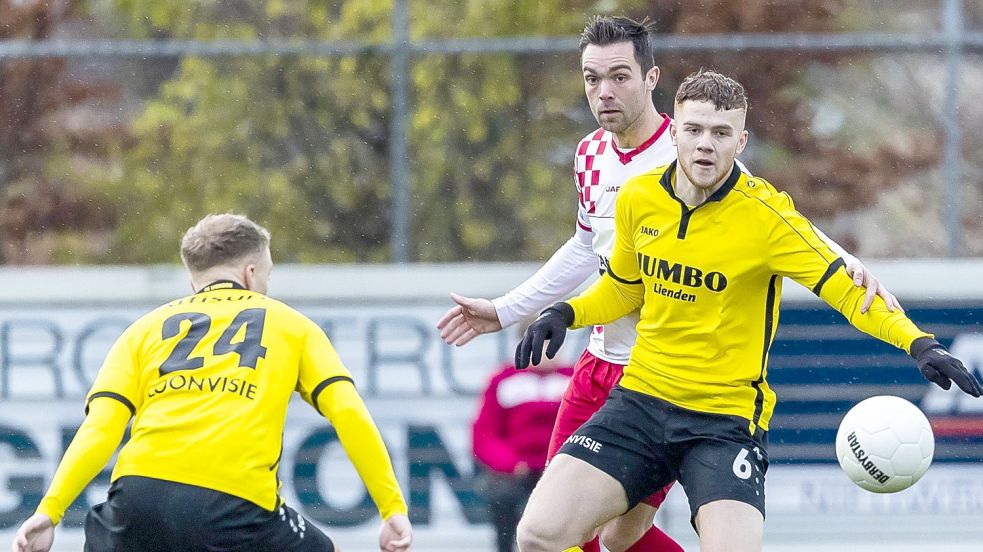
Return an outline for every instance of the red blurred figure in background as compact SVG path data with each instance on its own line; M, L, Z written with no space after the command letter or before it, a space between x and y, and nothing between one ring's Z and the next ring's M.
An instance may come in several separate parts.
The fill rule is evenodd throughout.
M541 364L519 372L508 363L490 378L474 423L472 433L474 454L480 465L479 488L489 506L489 513L495 529L498 552L514 552L516 540L516 527L528 498L545 467L550 439L561 398L572 374L572 367L556 367L552 361L544 359Z

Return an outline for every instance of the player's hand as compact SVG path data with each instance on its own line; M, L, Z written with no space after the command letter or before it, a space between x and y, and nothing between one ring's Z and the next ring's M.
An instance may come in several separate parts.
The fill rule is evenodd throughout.
M529 364L538 365L542 360L544 342L550 341L545 353L547 358L552 359L559 350L563 343L567 328L574 322L574 310L567 302L558 302L542 312L538 318L529 325L516 349L515 356L515 369L525 369Z
M412 526L407 516L402 514L393 514L383 522L379 540L380 551L385 552L404 552L410 550L410 546L412 541Z
M492 302L488 299L476 298L470 298L451 293L450 297L457 304L446 312L437 324L441 337L445 343L461 346L467 343L477 336L482 334L495 332L502 329L502 325Z
M54 525L51 520L47 515L38 513L33 515L22 524L15 535L12 545L12 552L48 552L51 548L53 544L54 534Z
M881 296L890 312L894 312L895 309L905 312L897 298L890 292L886 288L873 273L869 271L863 263L858 261L848 263L846 266L847 273L853 278L854 285L858 287L866 287L866 293L864 301L861 307L861 313L866 313L877 295Z
M975 397L980 397L983 392L980 382L966 369L960 360L954 357L940 344L935 339L928 337L920 337L913 341L910 348L911 355L917 362L919 369L925 378L947 391L953 382L964 392Z

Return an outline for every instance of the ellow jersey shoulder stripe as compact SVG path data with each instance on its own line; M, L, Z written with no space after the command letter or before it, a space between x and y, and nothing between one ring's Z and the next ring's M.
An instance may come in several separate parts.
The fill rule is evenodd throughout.
M113 399L121 403L128 408L132 415L136 416L136 408L130 400L123 396L117 393L106 391L91 393L87 398L85 410L85 414L88 414L90 402L97 398L104 397Z

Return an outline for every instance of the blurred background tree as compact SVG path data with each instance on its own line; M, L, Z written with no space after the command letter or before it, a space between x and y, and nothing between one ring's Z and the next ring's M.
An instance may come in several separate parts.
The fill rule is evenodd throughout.
M41 59L5 60L0 63L0 256L6 264L40 264L73 260L97 255L107 247L116 220L115 206L98 198L80 194L75 185L73 169L106 161L108 138L119 131L121 122L118 118L103 116L119 105L120 89L115 83L94 76L80 77L64 59ZM0 40L41 40L55 38L79 21L79 2L75 0L40 2L15 2L0 0Z
M277 257L290 262L386 261L392 258L388 238L392 218L388 160L391 75L387 56L367 54L341 57L186 59L133 123L131 145L119 149L123 169L118 178L95 186L129 208L121 216L117 237L124 242L109 261L172 260L170 249L153 247L162 236L175 236L206 211L236 209L260 218L278 235ZM544 255L571 230L575 200L571 185L568 153L583 130L568 114L578 111L581 95L575 52L565 56L429 55L412 59L412 116L407 125L411 149L413 257L419 261L515 260ZM391 4L376 2L344 2L326 7L322 2L254 2L250 8L167 0L155 3L121 1L116 4L135 36L206 39L306 38L384 42L391 37ZM489 4L475 0L466 2L410 3L412 39L574 34L583 26L583 16L566 1Z
M175 263L177 238L203 213L241 210L268 225L277 237L276 257L281 262L385 262L391 259L389 156L391 70L386 54L371 52L352 56L239 56L122 62L111 58L92 61L38 60L4 62L0 94L22 93L21 103L4 101L0 185L13 206L0 220L5 244L29 223L48 240L23 248L58 252L6 258L8 262ZM678 81L699 67L713 67L738 78L750 89L752 145L744 157L754 171L794 194L797 206L835 238L862 255L936 255L944 253L940 216L913 218L937 201L939 176L940 142L937 55L800 54L787 52L695 53L658 55L662 73L655 104L668 113ZM584 99L577 52L558 54L428 54L411 57L410 144L412 261L533 261L549 255L572 231L576 201L571 176L573 146L596 126ZM910 31L938 28L937 10L912 2L821 0L673 0L592 2L463 0L409 3L411 39L578 35L589 15L604 12L652 18L659 33ZM386 42L391 38L391 3L367 0L329 2L272 0L243 2L104 0L18 3L51 12L20 17L20 37L89 36L147 39L287 39ZM25 216L16 206L37 189L60 192L71 209L52 218ZM30 129L52 129L50 111L77 122L78 136L40 134ZM78 89L100 92L69 94L56 75L72 75ZM966 197L975 202L979 193L970 183ZM983 245L969 242L970 252L983 252ZM972 211L965 224L972 227L979 211ZM7 12L15 2L0 0ZM111 78L111 86L92 77Z

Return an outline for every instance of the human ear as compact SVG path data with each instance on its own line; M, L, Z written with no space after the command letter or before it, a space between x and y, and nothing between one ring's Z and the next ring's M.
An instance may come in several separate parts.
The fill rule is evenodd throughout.
M653 66L647 73L645 77L646 83L646 87L650 92L654 90L658 82L660 75L660 70L658 66Z
M244 267L243 272L243 283L246 288L250 290L254 290L253 284L255 280L256 266L255 264L249 264Z
M745 130L741 132L737 147L736 154L740 154L745 148L748 142L749 136L748 132Z

